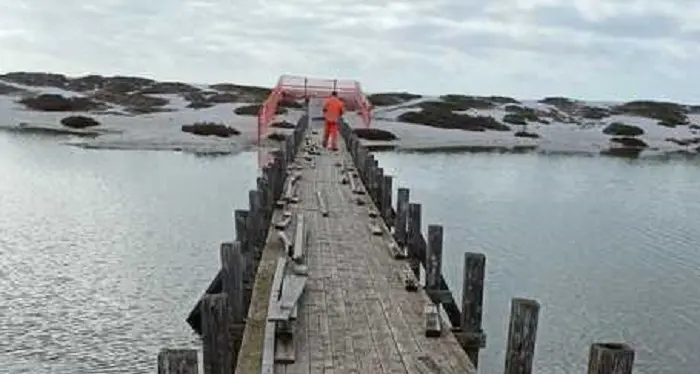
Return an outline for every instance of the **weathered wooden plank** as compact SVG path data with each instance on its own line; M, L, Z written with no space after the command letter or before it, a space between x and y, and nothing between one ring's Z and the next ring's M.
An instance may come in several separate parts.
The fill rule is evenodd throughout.
M197 350L193 349L171 349L167 348L161 350L158 354L157 360L158 362L158 374L199 374Z
M261 374L272 374L274 370L274 357L275 347L276 325L275 321L269 321L269 316L266 325L265 323L261 360ZM284 270L287 262L287 257L280 257L277 262L270 290L268 308L267 312L268 316L279 307L278 301L281 290Z
M279 300L274 301L275 306L271 309L267 320L274 321L287 321L291 318L292 310L303 293L308 277L304 275L290 274L284 275L281 294Z
M304 252L304 248L306 247L307 231L305 224L304 213L299 211L296 216L296 221L295 236L292 256L292 260L298 263L302 260Z
M285 272L287 261L287 257L285 256L278 259L273 278L270 294L267 321L277 321L280 314L282 314L280 298L283 292ZM288 317L283 319L285 320L289 318Z

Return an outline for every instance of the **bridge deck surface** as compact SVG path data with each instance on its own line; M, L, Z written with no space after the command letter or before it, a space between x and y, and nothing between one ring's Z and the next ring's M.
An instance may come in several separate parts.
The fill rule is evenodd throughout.
M396 260L391 256L389 246L393 239L383 221L376 219L384 232L382 236L371 235L368 211L376 208L367 195L362 195L368 204L361 206L356 204L357 195L353 194L348 184L341 184L342 170L336 163L352 166L351 158L340 138L340 152L321 151L321 155L314 157L315 168L304 167L298 188L300 201L285 208L294 213L303 210L309 235L305 256L308 267L308 280L304 294L300 300L295 330L296 360L293 364L275 364L273 372L283 374L310 373L476 373L472 364L454 336L444 324L442 338L425 337L424 307L430 301L424 291L410 292L405 290L402 276L406 260ZM259 266L238 363L238 373L259 373L271 283L277 260L283 251L275 230L271 229ZM323 193L329 213L328 217L322 217L315 194L318 190ZM289 238L294 238L294 223L286 230ZM309 130L307 134L317 143L321 140ZM274 213L273 222L282 216L281 210Z

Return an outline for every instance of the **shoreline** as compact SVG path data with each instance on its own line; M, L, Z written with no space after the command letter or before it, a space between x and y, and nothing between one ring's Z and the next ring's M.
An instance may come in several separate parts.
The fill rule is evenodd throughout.
M281 142L268 139L264 139L265 145L261 147L256 146L257 139L242 135L233 142L215 144L216 140L212 136L212 142L195 141L191 142L149 142L108 140L103 142L99 140L101 136L112 134L122 134L117 130L100 129L102 131L82 130L36 126L22 126L6 127L0 126L0 132L20 136L33 136L57 139L66 139L59 144L83 149L96 150L179 152L204 157L214 157L233 156L241 153L275 149ZM525 154L545 156L596 157L609 157L651 160L692 160L700 158L700 153L681 149L638 148L628 147L585 149L575 149L549 148L536 144L481 144L445 142L446 143L416 144L404 143L400 141L373 141L363 140L362 143L372 152L390 153L435 154ZM272 133L287 133L290 129L275 129Z
M377 130L362 142L373 151L405 153L479 153L601 156L648 159L669 158L690 159L700 155L700 107L663 102L639 101L624 103L605 103L578 101L564 98L546 98L538 101L492 96L447 95L432 97L402 93L381 93L368 96L374 107L371 129ZM63 144L92 150L138 150L183 152L198 155L230 155L261 149L258 143L257 111L270 89L225 83L212 85L193 85L176 82L161 82L135 77L110 77L94 76L73 78L41 73L11 73L0 76L0 116L0 132L56 138ZM290 100L281 104L273 122L288 122L279 126L272 125L260 142L263 150L276 148L293 129L284 126L296 123L302 112L300 102ZM363 128L358 113L348 113L344 116L355 129Z

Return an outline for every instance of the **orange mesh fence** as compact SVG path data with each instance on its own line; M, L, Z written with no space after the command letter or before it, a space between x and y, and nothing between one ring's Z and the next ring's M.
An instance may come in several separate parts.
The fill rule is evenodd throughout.
M261 145L261 141L267 136L270 124L276 116L276 112L281 101L286 100L292 101L307 98L325 97L330 95L332 91L336 91L339 97L346 105L348 111L357 111L365 127L369 127L371 119L371 105L363 93L359 82L352 80L310 78L301 76L284 75L279 78L276 86L272 89L268 97L261 106L258 115L258 145ZM259 151L258 161L260 166L265 165L271 160L267 152Z

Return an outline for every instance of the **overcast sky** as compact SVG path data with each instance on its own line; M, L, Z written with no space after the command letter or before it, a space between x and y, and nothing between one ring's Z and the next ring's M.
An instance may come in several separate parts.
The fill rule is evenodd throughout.
M162 79L209 83L224 81L272 85L282 73L360 79L366 91L403 90L430 94L451 92L507 95L524 98L558 95L592 99L664 98L696 103L700 101L700 0L422 0L391 1L381 0L76 0L4 0L0 6L0 71L47 71L74 74L90 73L144 75Z

